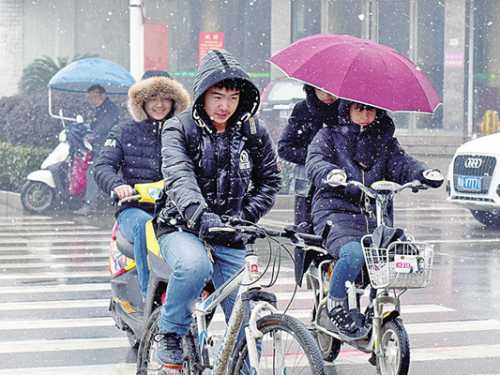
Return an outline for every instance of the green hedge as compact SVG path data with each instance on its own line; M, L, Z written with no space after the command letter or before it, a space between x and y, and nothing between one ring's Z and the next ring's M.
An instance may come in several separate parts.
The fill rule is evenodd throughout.
M31 172L39 169L41 164L50 151L50 149L42 148L19 146L14 146L8 143L0 142L0 159L2 163L2 167L0 170L0 190L14 191L19 192L25 181L26 176Z

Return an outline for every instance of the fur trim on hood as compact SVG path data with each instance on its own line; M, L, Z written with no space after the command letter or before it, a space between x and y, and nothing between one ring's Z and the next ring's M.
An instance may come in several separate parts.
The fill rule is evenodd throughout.
M169 116L184 111L190 104L190 95L181 83L170 78L154 76L137 82L130 87L128 93L128 109L130 114L135 121L140 122L146 120L148 117L144 109L144 104L147 98L156 93L161 93L170 97L174 102L173 112L170 113Z

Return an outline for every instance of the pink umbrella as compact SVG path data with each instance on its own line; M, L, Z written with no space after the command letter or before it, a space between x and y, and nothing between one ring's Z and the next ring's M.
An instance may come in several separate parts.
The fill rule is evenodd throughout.
M374 42L346 35L322 34L301 39L273 55L269 61L280 69L288 76L333 94L338 97L367 104L391 111L410 112L423 112L432 113L440 103L440 98L427 78L414 63L391 48Z

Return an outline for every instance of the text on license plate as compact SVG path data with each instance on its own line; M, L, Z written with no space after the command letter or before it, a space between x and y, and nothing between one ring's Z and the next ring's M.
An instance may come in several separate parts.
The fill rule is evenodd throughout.
M457 187L459 190L474 191L481 191L481 177L471 176L461 176L459 175L457 179Z

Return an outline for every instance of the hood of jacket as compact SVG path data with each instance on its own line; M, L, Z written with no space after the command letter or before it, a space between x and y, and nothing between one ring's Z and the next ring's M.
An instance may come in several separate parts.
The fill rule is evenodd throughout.
M350 115L349 111L350 107L353 102L341 100L338 111L338 118L339 130L343 135L355 140L354 144L353 158L363 169L369 169L386 149L385 145L393 138L395 131L395 126L392 120L387 114L386 110L377 109L375 120L364 129L350 120Z
M194 104L192 110L192 115L197 125L212 132L211 125L207 125L209 122L203 107L203 98L204 94L209 88L222 81L228 79L237 79L242 80L244 84L240 91L240 101L235 113L232 117L231 122L241 123L253 116L257 112L260 102L260 93L256 86L251 82L249 77L235 57L225 50L210 50L204 57L201 62L196 76L194 80L193 87Z
M314 117L320 118L322 122L328 124L336 124L337 118L337 113L340 100L338 99L331 104L326 104L320 101L316 95L314 87L308 85L304 85L304 90L306 94L306 104L308 109Z
M185 110L190 104L190 98L189 94L182 84L170 78L159 76L155 76L137 82L130 87L128 93L128 109L131 116L137 123L148 119L148 116L144 109L144 103L151 95L159 93L166 95L174 101L173 110L169 115L169 117L175 113L179 113Z

